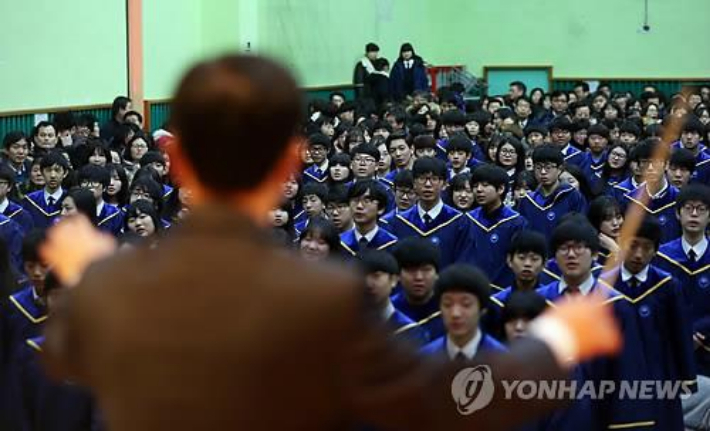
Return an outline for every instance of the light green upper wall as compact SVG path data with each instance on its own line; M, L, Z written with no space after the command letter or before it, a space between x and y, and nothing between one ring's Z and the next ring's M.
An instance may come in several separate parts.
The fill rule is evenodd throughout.
M0 112L31 109L110 103L116 95L127 93L126 19L125 0L71 0L71 7L68 1L44 0L0 0L0 26L2 33L0 40Z

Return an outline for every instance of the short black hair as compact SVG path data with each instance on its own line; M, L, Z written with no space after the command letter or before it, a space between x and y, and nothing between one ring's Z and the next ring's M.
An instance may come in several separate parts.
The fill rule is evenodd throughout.
M453 109L455 110L451 110L444 112L441 116L441 121L442 125L447 126L464 126L467 122L466 115L461 111L457 109Z
M457 133L450 137L447 144L446 149L447 154L454 151L463 151L467 154L471 154L473 150L473 145L470 139L465 135L461 133Z
M439 178L446 180L447 178L447 172L446 165L443 160L431 157L425 157L416 159L412 168L413 178L416 179L430 173Z
M62 155L62 153L56 150L53 150L44 155L40 164L41 170L57 165L63 168L65 172L68 172L70 169L69 161Z
M579 242L584 244L591 249L592 253L596 253L600 247L599 239L597 232L592 225L588 223L580 223L577 221L565 221L556 227L553 231L551 239L551 250L556 253L560 246L569 241Z
M300 192L302 198L308 195L316 195L325 205L328 190L327 186L323 184L315 182L310 182L305 184L302 188L301 193Z
M358 253L357 257L360 265L365 274L370 274L378 272L383 272L392 275L399 275L399 266L396 259L388 252L380 250L367 250L362 252Z
M429 135L420 135L413 139L413 145L416 150L429 148L436 149L436 140L433 136Z
M125 113L123 117L124 123L129 116L134 116L138 117L139 123L143 124L143 117L139 112L135 111L132 110Z
M23 139L27 141L28 139L25 133L21 131L10 131L4 136L3 141L3 148L8 149L11 145L16 143Z
M697 164L696 158L691 151L684 148L677 148L673 150L673 151L669 159L669 166L672 167L674 166L686 169L691 172L691 173L695 171Z
M250 189L260 184L279 160L289 144L303 115L301 90L292 76L285 68L272 61L262 57L243 55L228 55L196 64L182 79L172 103L171 119L180 143L196 173L205 186L221 193ZM241 157L243 146L234 143L259 142L249 150L249 162L237 170L230 169L234 161ZM221 157L214 157L217 151Z
M449 184L449 188L451 192L456 191L465 190L468 185L470 188L471 182L471 177L472 177L471 173L465 172L467 173L461 173L454 176L450 179Z
M396 244L392 252L398 263L401 268L410 268L428 265L432 265L438 270L440 266L440 262L441 258L439 249L434 243L427 239L418 237L409 237L401 240Z
M624 215L621 206L617 200L614 197L603 195L596 198L590 203L587 215L588 220L593 227L599 231L603 222L608 219L610 215L619 214Z
M434 288L440 300L444 293L455 292L461 292L471 294L477 297L482 311L488 305L490 294L490 281L483 271L471 265L465 264L455 264L448 267L440 273Z
M363 143L352 149L350 152L351 159L354 159L357 154L365 154L371 156L379 163L381 156L380 152L374 144L370 143Z
M584 92L588 92L590 91L590 87L588 83L583 81L578 81L574 83L574 87L572 88L582 87L582 88Z
M542 134L543 136L547 136L549 134L549 130L544 125L538 124L529 124L524 130L524 134L526 138L531 134L536 132Z
M414 181L412 171L407 169L403 169L396 173L393 182L393 188L407 188L412 189Z
M473 187L478 183L485 182L497 188L503 185L504 189L504 194L508 187L509 179L508 175L502 167L488 163L477 166L473 171L471 177L471 186Z
M142 166L147 166L153 163L157 163L164 166L166 163L165 156L159 151L147 151L141 158L139 164Z
M64 202L67 198L71 198L74 202L74 204L78 212L90 219L95 226L97 222L97 216L96 212L97 204L96 199L92 191L87 188L79 187L72 187L61 199L60 203Z
M657 138L647 138L640 143L634 148L635 156L637 161L653 158L656 154L659 147L662 143L661 139Z
M336 185L329 188L327 194L325 204L349 204L348 192L348 188L344 185Z
M610 135L610 131L609 130L605 125L601 124L596 124L591 126L590 126L588 130L588 136L590 136L595 135L600 136L608 140Z
M710 187L704 184L692 183L682 188L676 199L676 208L679 209L685 204L690 201L698 201L703 203L710 208Z
M16 178L14 170L8 165L6 163L0 162L0 180L7 181L10 187L14 186L15 182L15 178Z
M330 151L332 145L331 141L329 137L321 133L315 133L308 136L307 142L309 147L318 146L323 146L328 151Z
M507 300L502 311L501 320L504 324L514 319L523 318L529 320L535 319L538 316L546 309L547 303L544 297L534 291L514 291Z
M378 52L380 51L380 47L376 44L371 42L365 46L365 51L366 53L373 52Z
M514 236L507 250L507 256L511 257L519 253L534 253L540 255L544 261L547 257L547 240L544 235L539 232L531 230L522 230Z
M386 141L386 145L389 151L389 148L392 142L396 140L404 140L409 147L411 144L405 131L397 131L392 133L387 137Z
M619 129L620 134L624 133L631 134L637 137L637 138L640 137L641 133L641 129L639 127L635 122L631 121L624 121L621 125Z
M646 215L642 220L639 226L634 235L634 237L638 238L642 238L650 240L654 245L655 249L658 250L661 241L662 233L662 229L661 225L656 217L650 215Z
M22 250L21 255L22 259L25 263L30 262L43 262L40 253L40 249L46 238L46 230L42 229L33 229L24 236L22 243Z
M77 179L78 183L80 184L84 181L94 182L99 183L106 189L109 185L111 180L111 176L110 172L106 167L90 164L88 164L79 169Z
M351 162L351 158L348 154L344 153L337 153L330 157L329 161L329 165L332 166L345 166L349 168L350 168Z
M558 147L553 145L548 144L537 147L533 151L532 158L534 163L553 163L559 166L564 165L564 157L561 151Z
M524 96L527 92L527 88L526 84L521 81L514 81L510 83L509 86L515 86L522 91L522 92Z
M690 116L687 120L683 126L682 132L684 133L689 132L693 132L698 134L702 136L705 134L705 127L703 123L695 116Z
M550 124L548 128L551 132L555 130L564 130L569 132L573 132L574 126L571 120L565 116L559 116L554 119Z
M158 211L155 206L148 201L140 198L128 207L124 220L125 225L124 226L125 231L129 231L128 226L129 219L137 217L141 213L148 215L152 219L156 233L160 232L163 228L163 224Z
M383 209L387 207L388 201L387 192L384 187L375 180L364 180L358 181L351 185L348 191L348 199L350 200L364 196L368 191L371 198L377 201L378 205L378 209Z
M118 96L113 101L111 110L112 118L115 118L119 111L126 108L129 103L131 103L131 99L127 97L123 96Z

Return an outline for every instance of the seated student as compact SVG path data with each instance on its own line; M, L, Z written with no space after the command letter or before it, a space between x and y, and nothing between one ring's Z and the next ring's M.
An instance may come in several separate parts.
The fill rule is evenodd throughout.
M619 137L620 142L630 147L635 146L638 142L641 135L641 129L635 122L631 121L624 121L621 125L619 129L620 136Z
M571 144L573 124L567 117L562 116L554 119L550 124L549 128L551 136L551 142L562 154L564 163L569 163L579 165L582 163L585 154Z
M123 230L125 232L130 232L135 234L147 241L151 248L156 246L163 229L163 225L155 207L151 202L144 200L136 200L127 211L125 216Z
M78 179L79 185L92 191L96 200L96 216L97 226L102 230L112 234L119 237L123 227L123 213L116 207L105 203L103 199L104 194L111 181L108 168L90 164L81 168L78 173Z
M406 238L398 243L392 252L398 263L400 270L400 280L401 290L392 297L392 302L395 308L417 323L422 332L423 341L428 342L445 334L440 311L434 288L440 266L440 252L434 244L422 238Z
M330 138L321 133L317 133L309 136L307 141L308 145L308 150L313 164L303 171L303 176L304 184L311 182L324 183L328 178L329 165L328 156L331 149L331 142Z
M342 254L340 244L339 235L334 225L328 220L322 217L316 217L310 221L301 234L297 239L297 247L300 255L305 261L315 262L340 258Z
M673 144L672 148L674 152L682 148L691 152L695 158L696 166L692 176L692 181L706 184L710 184L710 154L707 147L702 144L702 138L705 134L705 127L696 117L692 117L684 124L680 141Z
M471 173L462 173L464 174L459 174L450 179L448 189L448 199L445 200L454 208L464 213L468 212L473 208L475 203L474 196L474 192L471 185Z
M377 168L381 155L378 149L372 144L368 143L364 143L351 150L351 168L354 178L354 182L371 179L376 180L387 190L388 198L394 200L394 196L390 196L391 190L387 180L381 179L377 179Z
M578 149L584 152L587 147L587 141L591 125L588 119L579 119L573 121L572 135L572 139L571 144ZM586 152L584 155L586 156Z
M562 154L556 146L547 145L535 149L533 153L534 172L539 185L535 191L529 193L519 202L518 211L529 223L531 229L544 233L548 233L552 231L560 218L570 212L586 212L585 198L571 185L561 183L559 179L564 161Z
M295 223L294 228L296 236L300 236L311 219L318 217L325 217L325 203L328 190L325 184L315 182L311 182L304 185L301 192L301 203L305 213L306 217L303 221L297 222Z
M598 254L598 263L605 266L610 259L616 259L620 250L618 242L621 235L621 230L624 220L624 215L619 204L613 197L607 196L600 196L593 200L590 205L587 217L591 225L599 232L600 248Z
M533 149L546 144L549 143L549 133L548 129L544 125L538 124L532 124L527 126L524 130L524 141L527 145Z
M479 161L474 161L470 164L472 153L472 143L466 136L458 132L449 139L446 147L447 163L447 181L450 181L454 176L465 173L471 173L471 167L477 165Z
M671 185L675 186L676 188L681 189L689 183L694 176L696 168L696 158L692 153L692 152L684 148L680 148L674 150L671 154L666 171L667 178Z
M436 145L437 157L443 160L447 160L447 148L449 140L451 137L458 133L465 133L465 125L467 121L465 114L461 111L457 109L453 109L443 113L441 116L442 132L445 134L446 138L439 139Z
M625 375L636 380L664 382L695 382L696 378L693 351L692 333L687 317L685 298L681 287L671 275L651 264L660 244L661 226L655 218L647 216L642 221L630 242L629 249L620 265L601 276L600 281L622 293L632 309L636 333L632 335L639 341L640 348L635 355L621 355L619 363ZM647 421L652 419L658 429L684 431L680 395L642 404L629 402L628 409L634 411L634 415Z
M436 139L430 135L421 135L414 138L413 143L415 155L416 158L431 157L436 157L437 155Z
M129 190L128 176L123 168L120 164L115 164L111 163L106 166L110 174L110 182L104 194L104 201L108 204L114 206L120 210L128 204Z
M355 183L348 189L348 198L355 227L340 234L341 247L354 256L359 252L370 249L375 250L388 250L397 243L397 237L378 225L378 217L384 213L387 202L387 194L383 187L377 182L373 180L363 180Z
M0 214L5 216L17 223L22 229L24 233L31 231L34 227L31 215L19 204L9 199L15 186L15 173L8 165L0 163Z
M29 145L26 135L20 131L13 131L6 134L3 139L2 152L3 160L12 170L14 174L14 183L18 184L22 184L28 181L32 164L28 158L29 152Z
M62 186L62 182L67 176L70 170L69 163L65 157L59 152L54 151L47 154L42 158L41 165L41 172L45 182L44 189L27 194L22 201L22 205L32 217L33 223L36 228L48 228L58 216L60 212L59 202L65 192Z
M710 223L710 187L697 184L690 184L683 189L678 196L675 209L682 229L681 237L661 245L654 264L673 275L684 289L690 308L689 317L697 346L696 352L699 374L710 376L710 303L707 292L710 285L710 252L708 248L707 228Z
M328 180L329 186L345 185L352 181L351 166L351 159L349 155L344 153L334 154L329 160Z
M19 344L11 363L12 377L10 381L4 383L15 396L9 401L9 408L13 412L8 429L25 430L95 430L101 429L100 415L96 409L96 404L87 390L69 382L56 382L48 376L41 363L41 355L44 345L44 335L30 338ZM50 272L46 278L45 295L48 309L55 307L62 288Z
M390 156L391 156L394 167L385 178L391 183L393 183L395 175L403 170L410 170L414 160L414 150L413 146L405 132L400 131L391 134L387 137L386 144Z
M390 231L400 239L413 236L426 238L438 246L441 251L442 268L453 263L467 261L470 245L467 241L471 222L460 212L443 203L441 196L446 180L446 166L442 160L433 158L423 158L415 161L413 168L414 188L418 198L418 204L406 211L396 215L393 221L388 226Z
M446 335L437 338L430 342L421 349L421 354L435 356L443 360L467 362L472 360L481 352L498 352L506 350L502 344L482 330L479 326L480 319L487 307L490 290L488 280L484 273L472 266L464 264L455 264L443 271L435 284L440 309L446 331Z
M59 219L77 214L81 214L88 218L94 226L97 224L97 218L96 213L97 209L96 202L93 191L87 188L79 187L73 187L69 189L60 202L61 209Z
M393 185L393 189L395 204L395 208L381 217L380 222L385 226L391 223L396 215L405 211L413 207L417 202L416 192L414 190L414 184L413 175L410 170L405 170L398 172L394 179Z
M328 191L326 198L326 206L325 210L328 217L341 234L354 228L353 213L350 207L350 202L348 196L348 188L342 184L337 186L331 186Z
M644 171L640 165L639 160L639 145L637 145L628 152L628 169L630 174L629 177L622 181L615 184L610 188L606 189L605 193L615 198L619 203L623 203L625 194L639 187L644 182Z
M288 211L288 204L282 204L281 206L273 208L269 213L269 219L271 228L275 240L287 248L293 245L295 238L293 227L293 222Z
M501 330L504 335L503 339L508 343L527 336L530 322L540 315L546 309L547 305L543 297L534 291L519 291L513 292L505 302L501 318Z
M395 308L390 299L393 288L398 284L400 270L396 259L388 252L376 250L367 250L358 254L358 262L364 273L366 292L370 302L386 323L394 336L403 337L415 343L422 343L422 332L417 324L403 313Z
M580 166L584 174L590 183L591 188L596 190L600 181L602 170L606 162L607 156L607 148L609 141L609 129L602 124L597 124L590 127L588 132L587 143L588 149Z
M657 217L663 228L662 242L667 242L679 237L681 233L680 226L676 217L675 210L676 198L679 192L677 188L669 184L665 176L665 171L667 167L667 162L659 157L657 150L662 143L659 139L651 138L639 144L636 148L638 164L645 182L635 189L625 194L624 199L621 203L625 210L633 206L641 209L648 214Z
M491 281L492 285L501 289L513 282L513 275L505 265L505 257L511 242L515 235L527 227L527 222L519 213L504 205L503 200L507 190L508 176L502 167L486 164L478 167L474 170L471 179L471 183L475 201L478 207L466 215L472 222L467 240L470 246L470 251L467 262L482 268Z
M167 174L168 174L167 167L167 163L164 154L159 151L149 151L143 155L140 160L140 164L141 168L149 166L156 172L159 180L158 182L161 186L163 191L163 195L162 197L164 201L168 201L174 192L174 188L164 182Z

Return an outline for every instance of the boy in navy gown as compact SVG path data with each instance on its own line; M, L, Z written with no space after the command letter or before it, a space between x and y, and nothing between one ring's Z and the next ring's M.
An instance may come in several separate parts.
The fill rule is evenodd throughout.
M387 194L383 187L375 180L364 180L357 182L350 186L348 193L348 198L355 226L354 228L342 233L340 237L342 247L349 253L354 256L360 251L369 250L387 250L393 247L398 238L385 229L378 226L378 217L384 213L387 203Z
M552 143L562 154L564 163L569 164L574 164L580 166L584 160L584 154L572 144L572 132L575 125L565 116L561 116L556 118L551 122L549 127Z
M294 228L296 236L298 238L308 225L309 220L319 217L325 217L325 206L328 190L327 185L313 182L304 185L301 192L301 201L306 217L303 221L295 223Z
M102 230L112 234L118 237L122 232L123 222L123 213L115 206L105 203L103 199L103 195L111 181L110 174L107 168L97 165L89 164L78 170L78 181L80 186L91 190L96 200L98 227Z
M385 214L380 218L380 222L384 225L388 225L392 222L396 215L405 211L413 207L417 202L417 198L414 189L414 182L411 170L402 170L395 175L392 189L395 200L395 208Z
M0 215L3 215L16 222L25 234L32 230L34 226L31 215L20 205L9 198L10 194L16 185L15 180L16 176L14 171L6 164L0 162Z
M680 227L675 212L676 200L679 190L668 182L665 176L667 162L658 156L659 145L664 145L659 138L648 138L638 145L635 150L639 168L642 172L645 182L635 189L625 194L621 203L625 210L634 205L639 207L648 214L656 217L662 226L662 243L677 239L680 235Z
M442 272L435 286L439 300L439 306L446 330L446 334L433 340L421 349L421 354L433 356L442 360L467 362L473 360L479 353L486 352L504 351L505 347L498 341L483 331L479 326L479 321L487 306L490 292L489 282L485 274L473 266L465 264L457 264L449 267Z
M302 176L304 184L310 182L325 183L328 178L329 173L328 172L329 164L328 155L331 148L331 141L327 136L320 133L316 133L308 137L308 148L313 164L303 171L303 175Z
M600 186L602 169L606 163L607 157L607 148L609 141L609 129L602 124L595 124L589 128L587 140L588 146L588 150L580 166L582 170L589 182L592 190L597 190Z
M339 234L350 230L354 228L354 223L348 197L348 188L344 185L333 185L329 188L326 200L326 213L329 219L338 230Z
M533 152L534 175L540 185L535 191L529 192L520 200L518 210L521 215L528 221L530 228L545 234L552 232L562 216L570 212L586 213L586 205L585 198L571 185L563 183L559 179L564 161L563 155L556 146L547 145L536 148Z
M708 185L710 182L710 155L707 148L703 143L703 137L706 133L704 124L694 117L690 117L683 127L681 135L681 139L672 146L674 152L680 149L685 149L691 152L695 159L696 163L696 167L692 177L693 181Z
M671 275L651 264L660 244L661 226L654 217L646 217L630 242L628 251L621 265L602 275L599 281L621 292L634 311L633 315L638 332L634 335L640 342L641 349L634 355L624 355L619 358L619 367L628 380L650 380L662 382L685 382L691 390L695 385L696 377L691 330L687 318L687 306L681 287ZM617 407L638 416L639 421L654 422L655 429L684 431L684 424L680 396L666 400L656 399L646 403L633 400L622 401Z
M45 181L45 185L43 189L30 193L24 197L22 204L31 216L35 227L38 228L48 228L59 215L61 210L59 202L61 201L65 193L62 187L62 182L68 174L70 169L68 160L60 153L56 151L51 151L42 158L40 165L41 171Z
M465 262L469 259L470 245L468 239L471 221L457 210L445 204L441 198L442 191L446 183L446 167L444 161L434 158L422 158L415 161L413 168L414 187L418 197L418 203L410 209L395 216L393 222L389 224L390 231L400 239L414 236L428 239L440 248L442 268L456 262Z
M393 183L397 174L402 171L411 169L414 159L414 148L406 133L402 131L398 131L391 134L387 137L386 142L387 150L391 156L394 167L384 178L391 184Z
M371 300L371 304L385 321L387 326L395 337L404 337L408 340L418 344L423 342L423 334L418 324L394 307L391 300L392 289L398 284L400 270L396 259L388 252L376 250L367 250L358 254L359 262L365 275L365 284L367 296Z
M411 237L400 241L394 249L393 254L397 261L400 269L400 291L392 297L392 303L396 309L400 311L415 322L421 328L423 340L428 342L443 335L445 331L434 288L440 266L440 254L438 248L426 239Z
M503 199L507 192L508 176L504 169L498 166L487 164L478 167L474 170L471 179L471 187L473 191L475 201L478 207L466 215L471 221L469 241L471 245L470 263L477 266L485 272L492 284L500 290L511 283L514 277L506 263L505 257L513 238L527 226L527 222L519 213L504 205Z

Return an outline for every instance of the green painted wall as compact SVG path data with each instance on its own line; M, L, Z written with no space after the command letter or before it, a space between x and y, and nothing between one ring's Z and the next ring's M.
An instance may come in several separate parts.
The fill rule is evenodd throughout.
M1 0L0 5L0 27L2 31L0 38L0 111L48 108L62 106L110 103L116 95L127 92L126 61L126 47L125 0L75 0L67 1L45 0Z

